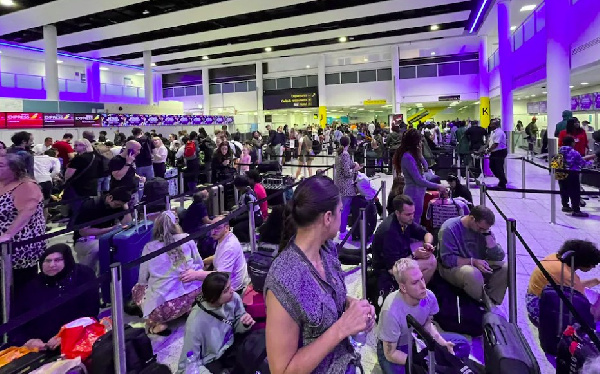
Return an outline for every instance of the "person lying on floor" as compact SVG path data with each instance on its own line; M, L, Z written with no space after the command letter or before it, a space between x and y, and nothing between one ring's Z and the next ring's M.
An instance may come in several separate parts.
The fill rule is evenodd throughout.
M190 311L196 298L201 292L201 281L183 282L179 274L190 269L203 269L203 261L199 254L195 241L191 240L140 265L138 283L132 289L133 301L141 308L146 324L146 329L151 334L168 335L172 332L168 329L167 322L177 319ZM153 230L153 240L146 244L142 252L142 256L159 250L188 236L184 233L178 224L176 214L170 210L160 214L155 222Z
M184 373L186 369L187 358L188 352L193 352L194 357L198 357L199 372L204 373L208 372L216 374L229 373L238 373L234 369L236 353L244 338L243 334L249 330L255 323L251 316L245 311L241 297L234 292L229 278L229 274L221 272L212 272L205 279L202 285L202 295L193 308L186 322L185 335L181 354L178 366L178 373Z

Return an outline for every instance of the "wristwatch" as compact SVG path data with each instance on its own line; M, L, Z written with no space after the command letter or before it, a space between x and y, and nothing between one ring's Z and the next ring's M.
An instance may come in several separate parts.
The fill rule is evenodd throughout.
M127 166L131 167L133 165L131 164L127 164L126 162L125 166Z

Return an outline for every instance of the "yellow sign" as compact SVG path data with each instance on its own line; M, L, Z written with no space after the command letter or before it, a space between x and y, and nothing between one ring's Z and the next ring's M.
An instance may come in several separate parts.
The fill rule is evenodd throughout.
M319 123L322 128L325 128L327 124L327 111L326 106L320 106L319 109Z
M490 101L489 97L480 97L480 111L479 115L480 119L480 125L481 127L486 128L489 126L491 117L490 108Z
M385 105L387 104L387 100L365 100L363 103L363 105Z

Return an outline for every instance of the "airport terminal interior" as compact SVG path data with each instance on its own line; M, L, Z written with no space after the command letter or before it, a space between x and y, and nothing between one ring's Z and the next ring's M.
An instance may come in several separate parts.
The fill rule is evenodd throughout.
M596 0L122 0L0 0L0 336L0 373L177 373L188 374L379 373L600 374L600 2Z

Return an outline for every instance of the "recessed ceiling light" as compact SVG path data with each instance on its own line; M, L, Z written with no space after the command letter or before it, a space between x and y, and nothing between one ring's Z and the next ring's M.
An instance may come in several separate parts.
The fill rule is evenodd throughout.
M110 69L106 67L105 67L100 67L99 69L103 71L106 71Z
M57 64L61 64L64 62L61 60L57 60Z
M587 82L582 82L581 85L589 85L589 83Z
M541 93L546 94L547 94L547 91L544 91Z
M431 55L434 56L436 55L436 52L432 51L434 52L431 52Z
M512 31L516 30L517 26L511 26L510 29Z
M431 25L430 30L433 31L439 30L439 25Z
M272 47L266 47L265 50L267 52L271 52L272 51Z
M145 10L141 13L144 15L147 15L151 13L147 10Z
M575 87L572 85L570 85L569 88L571 88L571 89Z
M202 60L207 60L210 58L208 56L204 56L203 55Z
M369 60L366 56L364 59L364 62L368 62Z
M310 65L306 65L306 68L309 69L310 67Z
M0 5L10 7L10 6L14 6L17 4L12 0L0 0Z
M537 95L533 94L529 96L534 97Z
M529 4L531 5L526 5L522 7L521 7L520 11L523 12L531 11L535 9L538 6L534 4Z
M156 66L156 63L151 63L151 66L154 67Z
M342 43L347 41L347 37L343 36L338 39L340 43L341 41Z
M137 76L143 76L146 74L142 73L136 73Z

